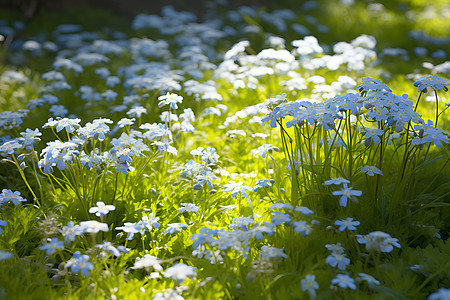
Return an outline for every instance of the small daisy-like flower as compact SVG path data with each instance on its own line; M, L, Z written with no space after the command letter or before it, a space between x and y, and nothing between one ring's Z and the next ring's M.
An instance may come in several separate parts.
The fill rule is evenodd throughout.
M353 197L356 196L360 196L362 195L362 191L356 190L352 190L352 188L347 186L347 183L344 183L343 188L339 191L333 191L332 194L336 196L341 196L339 203L341 206L346 207L347 205L347 200L350 199L356 203L357 203L357 200Z
M374 166L370 166L366 165L365 167L361 167L361 171L369 176L374 176L376 174L380 175L384 175L381 170Z
M355 280L349 276L347 275L342 274L338 274L331 282L332 284L336 284L340 287L344 289L351 288L349 289L356 290Z
M377 91L381 91L386 90L384 91L392 92L392 91L388 86L384 84L379 80L367 77L362 79L363 83L356 87L357 90L362 91L366 91L366 92L370 90Z
M440 288L439 290L432 294L428 297L428 300L445 300L450 299L450 289Z
M133 125L135 120L135 118L127 119L129 118L123 118L116 124L121 128L125 126Z
M358 221L354 221L352 220L354 219L349 217L344 220L339 220L335 221L334 225L339 226L339 231L350 230L356 230L356 226L357 226L361 223Z
M181 213L187 212L191 212L198 213L199 209L199 207L192 203L181 203L182 207L177 210Z
M307 291L312 299L314 299L316 296L316 292L315 290L319 289L319 285L318 284L315 280L315 275L313 275L308 274L305 278L301 280L301 287L302 291Z
M277 248L272 247L262 246L260 252L261 257L264 258L273 258L282 257L286 258L289 257L285 254L283 249Z
M370 233L366 235L356 235L358 243L362 244L366 244L366 250L371 251L373 250L388 253L392 251L394 247L401 248L401 246L396 238L392 238L389 234L379 231L375 231Z
M331 253L326 259L326 263L330 265L331 267L335 267L337 266L339 270L343 271L345 270L347 265L350 264L350 259L347 258L345 254Z
M79 251L76 251L74 254L73 258L72 258L65 264L65 268L69 268L70 266L72 273L76 273L80 271L83 276L87 276L89 275L89 271L93 269L94 268L93 264L88 261L90 256L86 255L81 255Z
M339 185L345 183L347 184L351 182L343 178L333 178L324 182L324 185Z
M178 108L177 103L182 103L183 97L173 93L169 93L169 91L167 94L162 96L158 97L158 99L160 102L158 103L158 107L161 107L165 105L169 104L171 109L175 110Z
M334 252L332 253L343 254L345 249L341 246L341 243L336 243L338 244L328 244L324 246L328 249L328 250Z
M161 265L160 266L161 261L160 259L156 257L149 254L147 254L143 256L145 257L139 258L139 256L136 260L135 265L131 268L134 269L138 269L145 268L149 270L152 268L153 269L158 271L162 271L163 269Z
M296 222L293 222L292 225L294 228L294 232L298 232L302 234L305 237L311 233L312 229L311 225L307 224L307 222L305 221L300 221Z
M103 202L100 201L96 203L97 205L97 207L93 207L89 209L89 213L95 213L97 217L102 217L104 216L111 211L115 210L115 206L113 205L107 205Z
M444 91L448 91L447 85L448 86L450 86L449 80L443 79L436 75L433 75L426 78L422 78L417 80L414 84L415 87L418 87L420 93L421 92L427 93L429 87L435 90L436 91L442 89L444 89Z
M275 225L279 225L283 223L287 223L291 222L290 216L281 212L277 211L273 212L272 213L271 222Z
M38 248L41 250L46 250L46 254L49 255L53 254L57 249L64 249L64 243L63 241L59 241L57 238L53 238L49 243Z
M169 278L169 277L173 279L178 281L179 283L183 282L186 278L194 278L197 274L197 270L195 267L189 266L185 264L177 264L164 271L163 273L164 277Z

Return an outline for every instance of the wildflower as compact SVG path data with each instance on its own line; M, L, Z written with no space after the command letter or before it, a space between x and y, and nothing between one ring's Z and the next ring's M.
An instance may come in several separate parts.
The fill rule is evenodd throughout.
M248 197L247 193L245 192L248 190L252 190L252 188L243 184L243 182L239 182L237 183L233 181L228 182L230 183L224 185L225 189L224 191L226 192L230 192L232 197L236 198L236 197L238 193L242 193L243 198L244 197Z
M155 141L151 144L158 146L158 150L163 152L167 152L172 154L177 155L177 149L170 145L171 141L170 143L165 137L162 142L159 141Z
M298 232L302 234L305 237L311 233L312 229L311 225L308 225L306 221L299 221L297 222L292 222L292 226L294 227L294 232Z
M313 275L307 274L305 278L301 280L301 287L302 291L308 291L309 294L311 299L314 299L316 296L316 292L315 290L319 289L319 285L318 284L315 280L315 275Z
M229 228L234 229L234 228L238 228L243 230L247 230L247 227L248 225L253 223L254 222L253 217L249 216L251 217L244 217L234 218L232 222L233 223L229 225Z
M253 156L259 155L263 158L266 158L267 152L271 153L273 151L279 151L279 148L276 147L271 145L272 144L264 144L257 149L253 149L251 152Z
M365 136L366 140L368 140L372 139L377 146L381 141L380 136L382 136L384 134L383 130L379 129L371 128L366 128L365 131Z
M372 285L378 285L381 283L373 277L367 274L363 273L359 273L357 274L361 277L357 278L357 281L361 281L363 280L367 282L369 286Z
M211 190L213 188L213 184L212 181L215 180L213 181L219 180L219 177L216 176L210 172L204 172L206 173L196 176L195 180L199 183L196 184L200 185L200 188L204 186L205 182ZM194 184L194 189L196 189L195 185Z
M12 258L13 256L14 258L14 254L13 253L1 250L0 251L0 261L1 261Z
M96 203L97 207L92 207L89 209L89 213L95 213L97 217L102 217L104 216L111 211L113 211L115 210L115 206L113 205L105 205L105 203L100 201Z
M389 234L379 231L375 231L370 233L366 235L356 235L358 243L362 244L366 244L366 250L371 251L373 250L388 253L392 251L394 247L401 248L401 246L396 238L392 238Z
M181 203L182 207L177 210L181 213L187 212L191 212L198 213L199 207L192 203Z
M142 114L147 114L147 109L141 106L135 106L126 113L128 116L133 117L140 118Z
M356 290L355 280L349 276L348 275L338 274L337 275L331 282L332 284L336 284L340 287L344 289L351 288L349 289Z
M118 227L114 228L117 230L121 230L127 233L127 240L132 240L134 236L134 234L140 232L141 230L141 226L136 223L125 222L123 226Z
M69 111L62 105L52 105L49 110L55 118L56 117L63 117L68 114Z
M22 135L22 143L25 145L31 145L35 143L36 141L40 141L39 135L40 137L42 134L43 133L39 132L39 129L32 130L28 128L27 128L25 132L21 132L20 135ZM2 152L1 150L0 152Z
M159 228L159 224L157 223L160 218L158 217L153 217L153 213L151 213L147 216L143 216L141 220L141 221L138 222L137 225L140 226L140 233L143 234L144 234L147 229L149 232L152 231L153 228L157 229Z
M344 182L343 187L340 191L333 191L332 194L336 196L341 196L339 203L341 206L346 207L347 205L347 201L349 198L356 203L357 203L357 200L353 197L356 196L360 196L362 195L362 191L354 190L352 190L352 188L347 186L347 183L345 183Z
M287 223L291 222L290 216L287 214L282 213L278 211L274 211L276 212L272 212L272 214L271 221L273 225L279 225L283 223Z
M293 209L292 205L285 203L275 203L277 204L272 204L269 208L269 210L278 209L286 209L291 210Z
M62 119L53 120L53 118L50 118L47 122L47 123L42 126L43 128L52 127L56 127L56 131L59 132L64 129L69 133L75 132L75 128L79 128L80 127L79 122L80 124L81 120L77 118L73 119L64 118Z
M116 124L121 128L125 126L133 125L135 120L135 118L130 119L126 118L123 118Z
M90 256L86 255L81 255L79 251L76 251L74 254L73 258L72 258L65 264L65 268L69 268L70 266L72 273L76 273L81 270L81 274L84 276L88 276L89 275L89 271L93 269L94 268L93 264L88 261Z
M80 230L84 232L91 233L97 233L100 231L108 232L109 230L108 225L105 223L101 223L97 221L93 220L89 221L86 221L80 222Z
M266 187L271 187L275 181L276 180L270 179L259 179L255 185L253 189L253 191L257 192L258 190L258 189Z
M20 202L23 202L28 201L19 195L22 194L18 191L12 192L12 191L8 189L4 189L3 189L1 194L0 192L0 206L2 206L6 204L11 201L12 202L13 202L15 206L19 205Z
M306 207L302 206L298 206L296 207L295 207L294 211L301 212L303 215L308 216L314 214L314 212L310 209Z
M170 107L172 110L176 110L178 108L177 103L182 103L183 97L176 94L167 92L167 94L159 97L158 96L158 100L161 101L158 103L158 107L161 107L165 105L170 105Z
M189 266L185 264L177 264L167 269L163 273L164 277L169 278L169 277L173 279L178 281L178 283L182 283L186 278L193 278L197 275L197 271L196 268Z
M344 271L345 270L347 265L350 264L350 259L349 259L344 255L346 254L340 254L332 252L326 259L326 263L328 263L331 267L335 267L338 266L338 269L342 271Z
M356 87L357 90L362 91L366 91L366 92L370 90L377 91L385 91L392 92L392 91L389 87L384 84L379 80L371 78L367 78L367 77L362 79L363 83Z
M4 226L3 227L7 225L7 222L2 220L0 220L0 226ZM0 227L0 234L4 233L3 232L3 228Z
M184 300L185 298L180 295L179 296L179 292L173 289L167 289L169 290L165 290L162 292L155 293L153 296L153 300Z
M353 221L353 218L348 217L344 220L339 220L335 221L334 225L339 226L339 231L350 230L356 230L356 226L357 226L361 223L358 221Z
M289 257L285 254L283 249L275 248L274 247L262 246L260 252L260 256L263 258L275 258L282 257L286 258Z
M414 82L414 86L419 88L419 92L422 92L427 93L429 87L435 90L436 91L442 89L444 89L444 91L448 91L447 85L448 86L450 86L449 80L443 79L436 75L433 75L426 78L422 78L417 80Z
M324 185L339 185L344 183L347 184L351 182L347 180L342 178L333 178L324 182Z
M1 145L0 146L0 154L3 156L7 156L13 154L16 150L17 149L22 149L23 147L23 145L16 140L15 139L6 142Z
M374 176L376 174L383 175L382 171L376 167L374 166L370 166L366 165L365 167L361 167L361 171L365 173L369 176Z
M82 228L78 225L74 225L74 223L73 221L69 221L66 227L65 225L60 231L64 237L66 242L71 241L75 241L76 236L84 234Z
M53 254L57 249L64 249L64 243L63 241L59 241L57 238L53 238L49 243L38 248L41 250L46 250L46 254L49 255Z
M165 235L169 234L173 235L177 233L182 231L182 230L187 228L188 226L188 225L180 223L172 223L167 225L169 227L162 233Z
M138 269L145 268L148 270L153 269L158 271L162 271L163 269L161 265L160 266L161 261L160 259L156 257L149 254L147 254L143 256L145 257L139 258L139 256L136 260L135 265L131 268L134 269Z
M325 247L330 251L332 251L332 253L341 254L343 254L345 249L341 246L341 243L336 243L338 244L326 244Z
M120 83L120 78L116 76L110 76L106 78L106 86L110 87L114 87L116 85Z
M450 289L440 288L434 293L430 295L429 294L428 300L446 300L450 299Z
M103 241L103 242L104 243L95 245L95 247L101 249L101 250L109 252L116 257L119 257L122 253L126 253L129 251L124 246L114 247L111 242L107 241Z

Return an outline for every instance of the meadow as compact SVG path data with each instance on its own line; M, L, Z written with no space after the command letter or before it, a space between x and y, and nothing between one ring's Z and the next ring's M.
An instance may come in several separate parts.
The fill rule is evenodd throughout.
M450 6L444 1L401 0L397 1L282 1L285 8L249 7L228 8L227 1L210 1L203 17L167 6L158 14L139 13L132 21L87 7L60 15L43 11L25 24L16 14L0 12L0 192L0 299L438 299L450 299L450 160L449 83Z

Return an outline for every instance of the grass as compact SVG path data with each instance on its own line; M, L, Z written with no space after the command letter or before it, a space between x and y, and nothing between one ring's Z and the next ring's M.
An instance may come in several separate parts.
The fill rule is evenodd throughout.
M83 29L98 33L101 40L116 40L104 27L125 32L126 38L116 44L125 49L120 53L104 53L109 63L79 63L84 69L80 73L63 67L59 69L70 89L49 88L52 82L40 76L54 68L55 54L45 53L41 56L2 48L3 61L22 61L21 66L5 65L1 67L0 103L2 108L0 181L2 186L0 219L6 222L0 235L0 298L28 299L117 298L134 299L176 296L188 299L385 299L421 299L450 286L448 228L450 162L444 89L439 89L438 124L437 129L417 119L401 123L397 110L436 123L435 103L424 98L435 95L430 87L427 94L419 93L408 73L429 73L420 66L424 60L438 64L443 60L415 57L407 31L419 28L425 19L408 19L397 5L405 4L418 16L427 3L418 1L384 2L385 12L368 11L366 3L358 2L349 8L330 0L309 13L331 30L320 34L300 11L289 24L299 22L308 26L321 43L349 42L362 33L375 35L378 55L386 47L406 47L411 57L407 62L394 57L363 59L364 68L350 71L346 62L335 70L324 67L308 68L306 63L326 58L325 54L295 55L287 73L280 59L258 59L257 54L267 47L267 31L284 38L289 51L291 40L302 39L292 31L280 32L262 16L267 7L234 22L227 19L224 7L216 9L215 18L236 29L238 35L214 38L212 26L194 28L199 32L193 36L189 22L180 22L181 29L173 34L163 33L183 18L182 14L158 20L167 24L157 28L133 30L127 20L85 7L62 14L40 12L22 34L27 37L43 33L47 36L60 23L74 23L81 14ZM426 23L425 31L440 37L448 22L437 17ZM177 107L158 104L167 91L184 97ZM251 42L226 61L220 56L243 38ZM347 88L339 89L344 74L354 80L348 89L356 89L355 94L333 99L334 94L346 94ZM112 87L96 72L102 66L121 81ZM84 49L61 44L59 49L71 60ZM29 107L21 125L7 120L11 113ZM362 79L366 77L382 78L394 93L381 92L385 87ZM56 118L54 105L63 105L71 120ZM39 130L32 144L17 138L25 136L26 129ZM340 230L339 221L350 217L357 230ZM102 204L113 205L115 209L97 214L89 210ZM50 252L45 247L55 237L65 245ZM25 81L12 80L7 76L9 69L24 74ZM12 204L7 193L20 191L20 205ZM146 37L167 42L167 47L149 42L139 49ZM383 172L372 176L360 169L369 165ZM323 76L326 86L306 80L315 75ZM44 99L41 107L32 108L28 105L30 99ZM90 85L97 94L89 96L79 88ZM313 275L318 288L306 285L307 275ZM183 48L193 42L199 36L199 49ZM112 101L105 98L108 89L118 93ZM58 103L49 103L44 94L56 95ZM329 179L344 178L346 183L328 184ZM258 32L244 32L248 24L258 27ZM426 44L431 53L440 47ZM385 94L395 104L382 102ZM438 11L444 1L433 3ZM188 87L196 82L202 83L192 90ZM383 108L385 117L375 114ZM293 79L300 80L294 84L284 83ZM166 119L176 114L180 120ZM407 103L400 95L409 94ZM142 86L136 79L148 80ZM188 66L202 74L198 77ZM358 108L347 110L355 102ZM92 47L91 40L82 47ZM210 99L221 95L222 101ZM272 150L262 151L263 144ZM63 122L72 122L72 129ZM257 75L269 69L269 74Z

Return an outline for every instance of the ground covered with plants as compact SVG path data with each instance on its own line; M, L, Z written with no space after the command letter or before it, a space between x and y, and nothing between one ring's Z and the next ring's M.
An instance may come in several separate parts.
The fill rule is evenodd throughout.
M166 6L159 14L138 14L132 22L86 9L83 24L76 24L70 12L63 16L42 13L26 24L6 14L0 24L2 39L0 75L0 186L0 299L74 298L116 299L450 299L450 192L448 92L449 6L443 1L389 1L383 2L342 0L338 1L308 1L282 9L247 7L228 8L225 1L209 1L208 12L201 17Z

